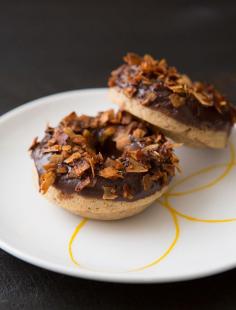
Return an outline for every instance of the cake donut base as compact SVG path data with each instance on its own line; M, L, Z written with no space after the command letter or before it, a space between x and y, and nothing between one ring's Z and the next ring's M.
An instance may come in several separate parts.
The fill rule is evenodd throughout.
M86 218L98 220L117 220L125 218L130 217L143 211L162 195L166 191L168 187L166 186L160 190L151 195L141 199L134 201L117 201L86 197L79 194L75 193L69 195L65 194L55 187L51 186L45 196L49 201L75 214Z
M180 122L172 118L157 110L154 110L148 107L141 105L137 99L131 99L126 96L122 91L120 91L115 87L109 89L109 95L112 101L117 104L123 109L129 112L137 117L150 123L156 126L162 130L165 134L175 141L179 142L195 147L201 147L222 148L226 147L228 138L228 131L223 131L197 128Z

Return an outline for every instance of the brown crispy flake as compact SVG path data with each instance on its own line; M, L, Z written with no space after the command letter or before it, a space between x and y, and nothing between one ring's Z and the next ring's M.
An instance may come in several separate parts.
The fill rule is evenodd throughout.
M99 117L99 121L101 125L104 125L109 121L113 119L114 119L114 110L111 109L111 110L106 111L101 113Z
M129 156L130 157L137 161L139 161L143 158L143 154L142 149L138 148L140 149L132 150L127 150L127 152Z
M63 126L65 126L69 125L77 119L77 114L75 112L71 112L70 114L63 118L62 122L61 123L65 125Z
M183 90L185 90L183 85L172 85L174 86L169 86L167 87L175 93L184 93L185 91Z
M91 133L88 129L84 129L83 131L83 135L86 139L87 138L91 137Z
M94 164L93 158L87 158L88 161L92 172L93 178L95 177Z
M56 173L60 174L64 174L68 172L67 168L64 166L60 166L56 169Z
M72 148L71 145L63 145L62 147L62 151L70 152Z
M102 131L100 136L99 137L99 141L102 143L104 143L106 139L107 139L115 133L116 129L115 127L108 127L106 128Z
M47 143L48 146L50 147L57 143L57 141L54 137L50 139L49 139Z
M122 134L118 135L115 139L114 137L114 141L116 142L116 148L119 150L123 150L125 147L126 146L130 144L130 136L127 134Z
M130 200L134 198L134 197L131 190L130 186L128 184L124 184L123 187L123 197Z
M147 105L154 101L155 101L156 97L157 99L157 94L153 92L149 92L141 102L143 105Z
M80 152L76 152L74 153L69 157L65 160L63 161L68 164L69 164L80 158L81 158L81 156Z
M62 154L53 154L50 158L50 162L58 164L58 163L62 162L64 158L63 158Z
M159 148L160 144L158 143L154 143L156 144L152 144L147 146L143 148L143 152L149 152L147 151L151 152L149 151L155 151Z
M49 162L47 163L42 167L47 171L52 171L56 169L57 165L57 164L53 162Z
M79 180L75 188L75 191L78 192L79 192L90 184L90 179L91 178L87 177L84 179Z
M43 150L43 153L50 153L53 152L51 153L56 152L61 152L62 148L62 146L60 145L55 145L48 147Z
M153 181L150 175L149 174L145 174L142 179L142 182L144 190L145 191L151 190L150 189L153 183Z
M66 127L64 128L63 129L64 132L68 137L73 138L76 136L76 135L72 128L70 127Z
M124 61L130 65L138 65L140 64L142 60L140 56L134 53L129 53L125 56L124 57Z
M169 97L172 104L174 108L178 108L185 104L185 98L173 93L173 95L172 93Z
M212 100L206 95L202 93L198 93L193 91L192 93L194 96L202 105L207 106L213 106L214 104Z
M116 170L120 170L124 168L123 164L118 160L119 159L114 160L109 157L108 157L105 162L104 165L106 167L112 167L116 169Z
M127 168L126 166L126 172L135 173L140 173L147 172L148 170L148 168L146 167L141 163L137 161L132 158L129 158L129 163Z
M74 170L77 176L81 176L84 172L90 168L90 164L86 160L82 159L81 161L74 166Z
M64 133L62 129L60 127L59 129L55 129L53 136L51 140L51 145L52 145L56 143L60 145L65 145L67 143L68 135Z
M91 117L90 117L86 115L80 115L82 116L78 117L78 121L80 125L80 128L84 129L85 128L89 128L90 126Z
M119 196L116 193L116 189L113 187L104 186L103 188L104 192L103 197L104 200L113 200L117 198Z
M35 137L33 140L31 145L28 150L31 151L33 151L39 144L38 137Z
M99 175L105 178L110 179L114 179L123 178L122 174L116 169L113 167L107 167L99 171Z
M54 172L50 171L45 173L40 176L40 192L43 194L45 194L48 190L50 186L54 184L56 178L56 174Z
M182 85L186 85L190 87L191 87L192 83L191 79L186 75L184 74L182 75L178 78L177 83Z

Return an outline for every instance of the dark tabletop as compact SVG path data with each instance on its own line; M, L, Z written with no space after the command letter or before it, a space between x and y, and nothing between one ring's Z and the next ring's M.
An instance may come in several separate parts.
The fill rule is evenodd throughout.
M164 56L172 64L176 65L181 71L189 73L193 78L213 82L236 103L236 1L176 1L172 4L168 1L88 1L45 1L34 1L0 1L0 114L33 99L66 90L106 86L106 80L110 71L119 64L123 55L128 51L134 51L140 53L150 53L159 58ZM0 309L174 309L236 309L236 270L232 270L220 275L188 282L157 285L129 285L102 283L68 277L34 267L0 251Z

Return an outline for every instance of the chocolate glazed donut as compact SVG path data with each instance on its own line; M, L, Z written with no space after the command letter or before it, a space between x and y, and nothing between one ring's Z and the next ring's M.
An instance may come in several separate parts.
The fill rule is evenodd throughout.
M34 161L38 176L40 192L50 200L72 212L88 218L107 220L119 219L133 215L142 211L155 200L162 195L178 168L178 159L173 152L173 144L165 139L164 135L147 123L136 118L127 112L111 110L99 113L95 118L84 115L78 116L74 112L64 118L56 128L47 127L44 138L39 142L36 138L30 148L31 156Z
M236 109L211 85L198 82L192 82L189 77L184 74L180 74L174 67L170 67L164 59L159 61L154 59L148 55L141 57L130 52L128 55L124 57L125 63L111 74L109 81L110 93L111 99L125 110L142 119L160 128L168 136L178 142L185 143L194 146L199 146L217 148L222 148L226 146L230 132L236 120Z

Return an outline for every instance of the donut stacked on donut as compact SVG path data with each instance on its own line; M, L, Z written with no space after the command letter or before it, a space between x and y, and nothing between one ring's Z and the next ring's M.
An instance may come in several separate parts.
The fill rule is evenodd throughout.
M111 74L109 81L111 99L127 111L140 118L160 128L169 136L175 140L184 143L194 146L205 146L215 148L221 148L225 147L231 130L236 120L236 110L213 86L197 82L192 82L188 76L181 74L173 67L168 66L167 62L163 59L159 61L154 59L148 55L141 57L130 52L124 59L125 63Z
M178 167L178 159L173 151L173 144L165 139L163 134L150 124L136 118L127 112L109 110L101 113L94 117L90 117L85 115L79 116L74 112L64 118L56 128L48 127L42 140L35 139L30 149L38 175L40 192L50 200L74 213L90 218L107 220L124 218L142 211L161 195L167 188Z

